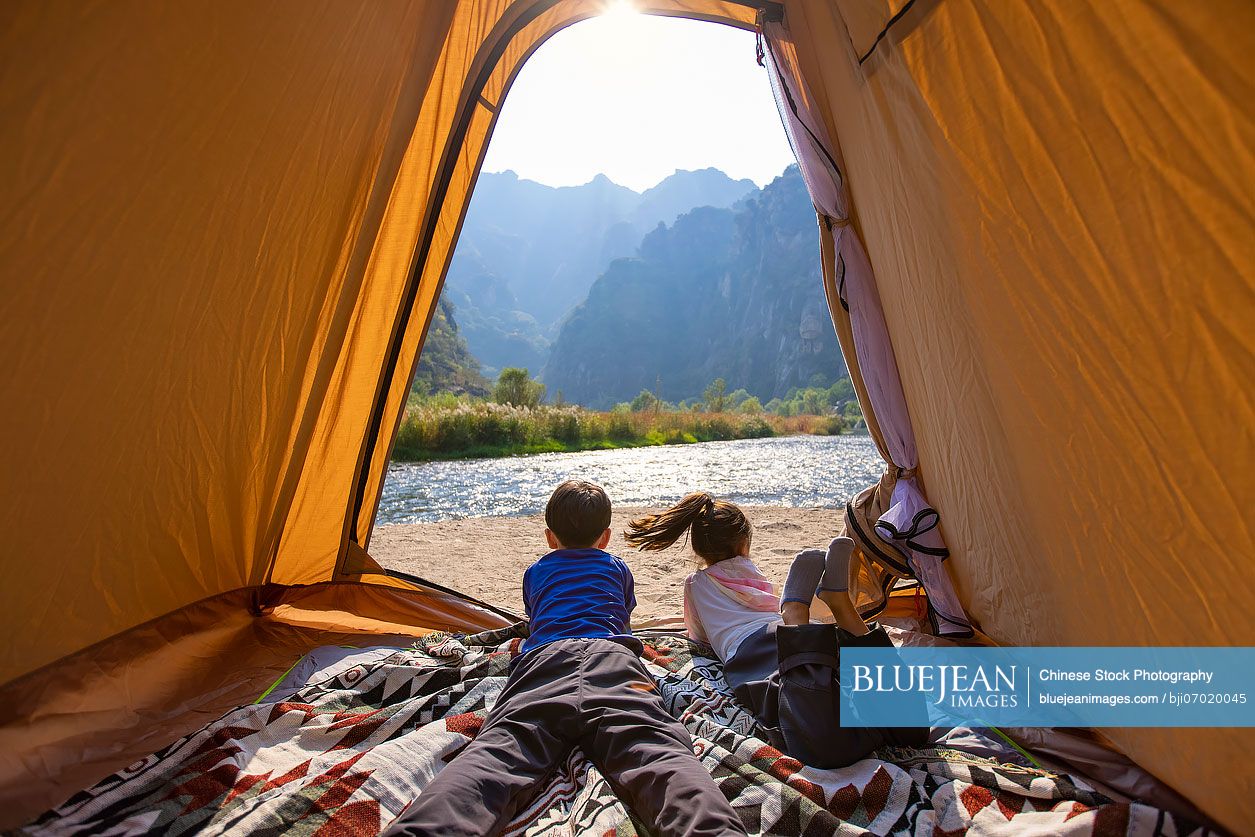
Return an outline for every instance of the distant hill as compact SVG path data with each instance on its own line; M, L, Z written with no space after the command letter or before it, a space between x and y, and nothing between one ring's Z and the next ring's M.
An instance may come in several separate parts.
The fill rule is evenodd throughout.
M681 215L697 207L731 207L739 200L758 191L757 186L749 179L733 180L717 168L708 168L694 171L678 171L650 189L641 194L639 203L632 214L632 223L642 233L650 231L660 223L669 224Z
M509 282L488 266L493 257L483 255L478 246L499 241L496 237L482 235L477 243L464 237L459 243L455 258L456 274L452 267L441 300L454 302L459 312L458 318L462 333L475 356L488 367L487 374L495 377L496 372L507 366L520 366L539 371L547 359L549 343L535 317L522 309Z
M424 344L418 368L411 386L411 392L421 395L442 392L486 396L490 389L489 383L480 372L480 364L471 354L465 341L460 334L452 305L443 298L438 305Z
M757 190L751 180L734 180L717 169L678 171L642 194L616 184L602 174L582 186L554 188L520 178L513 172L480 175L447 278L444 297L456 305L463 334L473 354L481 360L491 375L507 364L539 369L546 360L548 347L566 313L584 299L593 282L614 259L634 254L645 234L698 206L728 207Z
M569 315L552 347L543 375L550 392L561 390L567 400L601 408L629 399L661 378L663 399L677 401L697 396L712 379L723 376L731 387L743 387L764 401L821 379L827 384L846 372L821 291L815 215L800 174L794 165L779 179L731 208L697 208L679 217L671 226L655 229L643 239L636 257L616 259L590 289L586 300Z

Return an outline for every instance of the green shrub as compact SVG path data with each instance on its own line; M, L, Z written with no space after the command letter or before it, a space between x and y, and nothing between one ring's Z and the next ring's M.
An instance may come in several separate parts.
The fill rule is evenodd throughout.
M744 438L748 439L757 438L767 438L776 435L774 429L765 419L760 416L754 416L742 422L738 430L739 438Z
M543 411L545 431L546 436L568 445L573 445L579 442L581 437L580 426L580 417L574 409L567 408Z
M825 436L834 435L839 435L848 431L849 426L846 420L840 415L833 414L821 418L813 427L811 431L813 435L821 435Z
M617 409L611 412L607 422L607 436L612 440L623 443L634 441L637 437L630 412L624 412Z
M695 435L703 441L718 441L729 440L737 438L737 431L732 422L722 416L717 416L712 418L695 422Z

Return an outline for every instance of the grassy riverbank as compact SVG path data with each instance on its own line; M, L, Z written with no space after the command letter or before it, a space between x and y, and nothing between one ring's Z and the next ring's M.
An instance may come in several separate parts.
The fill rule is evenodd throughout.
M850 431L853 422L841 415L804 415L790 416L682 410L633 411L621 408L601 413L573 406L547 406L526 407L470 400L419 403L409 407L401 425L392 457L396 462L489 457L546 452L565 452L806 434L830 436Z

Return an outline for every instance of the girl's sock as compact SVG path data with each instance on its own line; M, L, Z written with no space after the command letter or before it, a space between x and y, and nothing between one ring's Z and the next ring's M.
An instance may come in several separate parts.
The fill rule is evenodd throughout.
M848 573L851 556L855 545L852 539L845 537L839 537L832 540L828 548L825 558L825 567L818 587L819 591L846 591L848 587Z
M826 554L820 549L807 549L796 554L786 579L781 598L781 604L788 602L797 602L809 605L813 600L816 587L825 571Z

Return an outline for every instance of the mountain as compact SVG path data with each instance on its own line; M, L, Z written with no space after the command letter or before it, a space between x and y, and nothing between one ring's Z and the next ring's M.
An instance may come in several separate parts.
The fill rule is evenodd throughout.
M616 184L603 175L576 187L551 187L517 177L513 171L480 175L446 281L444 296L457 306L464 335L473 354L492 372L508 365L540 369L563 316L584 298L590 286L614 259L634 254L645 234L698 206L729 207L757 189L751 180L735 180L713 168L698 171L678 171L642 194Z
M441 298L457 306L461 332L472 352L487 368L486 373L493 377L502 367L521 366L538 373L548 357L549 340L544 337L542 328L533 315L522 310L509 282L488 266L492 256L485 257L475 244L493 243L498 240L493 237L481 237L477 243L463 239L459 244L455 257L456 275L452 267Z
M682 214L700 206L731 207L739 200L758 190L756 185L748 179L733 180L718 169L708 168L701 170L676 172L642 194L638 205L634 211L632 220L637 229L647 233L660 223L669 224Z
M616 259L592 286L585 301L568 315L552 348L542 377L551 392L561 390L567 400L601 408L629 399L661 378L662 398L673 401L695 397L717 376L765 401L820 378L829 383L846 372L823 296L819 271L815 214L798 169L793 165L776 181L731 208L699 207L645 236L635 257Z
M490 389L489 383L480 372L480 364L471 354L454 318L453 306L443 298L439 303L426 338L410 392L422 395L439 392L465 393L478 396L486 396Z

